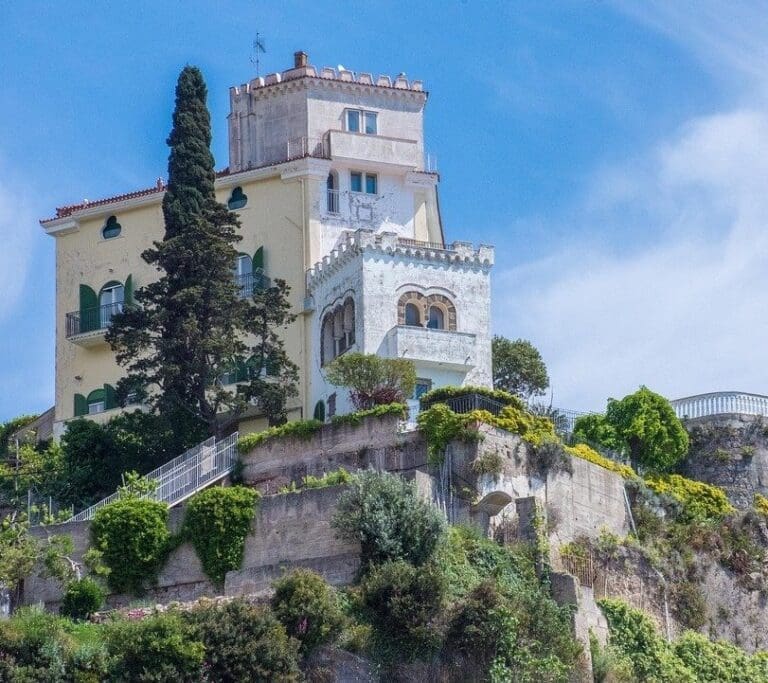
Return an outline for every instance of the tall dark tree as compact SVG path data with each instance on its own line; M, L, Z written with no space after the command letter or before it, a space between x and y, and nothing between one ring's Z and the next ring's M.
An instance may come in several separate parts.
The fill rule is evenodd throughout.
M106 337L128 374L117 386L120 398L132 392L155 410L182 426L184 417L203 422L211 434L222 434L245 411L251 401L257 403L272 423L285 421L287 397L295 395L299 371L287 356L277 331L294 320L287 298L289 287L283 280L259 283L246 291L232 276L237 253L235 246L240 240L238 218L214 197L215 166L211 151L210 117L206 104L207 90L200 70L190 66L183 68L177 83L173 127L167 142L170 148L167 189L162 205L165 222L165 237L141 255L161 273L159 279L135 291L136 304L115 317ZM237 374L240 381L236 386L223 381L235 368L248 370Z

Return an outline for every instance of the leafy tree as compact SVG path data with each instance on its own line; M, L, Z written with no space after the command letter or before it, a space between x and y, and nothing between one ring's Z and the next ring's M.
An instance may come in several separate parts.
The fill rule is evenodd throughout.
M688 435L668 401L663 397L651 391L644 385L638 391L619 400L609 399L606 412L605 421L615 429L617 441L629 455L632 467L637 472L641 466L645 468L660 471L668 470L686 455L689 444Z
M582 440L589 444L596 446L600 446L612 450L619 450L620 446L614 426L607 420L605 415L595 413L581 416L577 418L574 424L573 435L577 440Z
M527 340L519 339L512 341L502 336L493 336L492 345L492 359L494 387L517 395L527 400L534 396L543 395L549 384L549 379L546 367L538 350Z
M105 598L105 592L99 583L93 579L87 577L72 582L68 585L61 604L61 614L75 620L83 620L87 619L102 606Z
M236 215L216 200L214 189L214 162L210 150L211 137L210 118L206 105L207 89L199 69L185 66L178 79L172 130L167 142L170 147L168 187L163 200L165 238L143 253L142 258L160 272L159 279L137 290L135 297L138 306L128 307L113 319L107 337L119 361L129 372L117 386L120 398L133 391L155 410L175 421L189 415L204 422L210 434L222 434L255 399L272 424L286 420L286 400L297 393L298 369L288 358L277 331L294 320L287 297L290 289L283 279L253 286L252 296L242 296L243 289L233 278L239 224ZM225 386L221 378L235 367L243 367L247 357L247 379L233 388Z
M400 358L393 359L381 357L375 354L347 353L334 360L326 369L326 377L331 384L349 388L351 401L357 410L369 409L375 406L399 402L403 402L412 395L415 387L416 375L415 367L412 361Z
M431 558L445 533L445 520L436 508L419 496L414 484L396 475L371 471L365 471L356 475L349 487L340 497L332 524L339 533L349 538L360 540L362 548L362 561L364 565L392 560L404 560L418 566L423 564Z

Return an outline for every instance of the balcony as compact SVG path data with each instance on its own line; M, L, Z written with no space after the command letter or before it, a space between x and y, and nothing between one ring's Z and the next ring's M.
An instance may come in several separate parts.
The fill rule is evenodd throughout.
M410 167L416 169L422 166L421 152L416 141L350 132L331 130L329 132L331 157L335 159L346 159Z
M235 276L235 281L239 290L239 295L241 299L251 298L257 291L271 287L271 281L264 274L262 269L255 269L253 272Z
M419 326L395 326L388 332L383 345L384 355L393 358L407 358L421 365L442 368L466 373L476 365L476 335L462 332L424 328Z
M123 302L118 302L66 314L66 338L82 347L90 347L104 343L105 333L111 322L113 316L123 311Z

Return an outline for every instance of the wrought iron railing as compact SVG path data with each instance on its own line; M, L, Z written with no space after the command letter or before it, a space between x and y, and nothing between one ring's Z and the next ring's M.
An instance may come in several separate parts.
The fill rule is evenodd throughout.
M181 502L203 488L221 479L229 474L237 459L237 445L238 434L237 432L219 441L212 437L195 446L176 458L144 476L156 484L153 492L142 497L168 503L170 507ZM92 519L98 509L118 499L120 494L116 492L72 517L67 522L85 521Z
M236 283L239 289L240 298L249 298L253 296L255 292L270 287L271 283L269 278L265 276L262 269L256 269L251 273L236 276Z
M479 394L469 394L448 399L441 402L446 404L454 413L465 414L477 410L482 410L487 411L495 415L499 415L505 404L494 400Z
M117 302L96 307L68 313L66 315L66 337L69 338L84 333L102 330L107 328L111 322L113 316L118 313L122 312L124 306L123 302Z
M713 392L674 400L670 402L679 419L704 417L721 414L735 414L768 416L768 396L743 392Z

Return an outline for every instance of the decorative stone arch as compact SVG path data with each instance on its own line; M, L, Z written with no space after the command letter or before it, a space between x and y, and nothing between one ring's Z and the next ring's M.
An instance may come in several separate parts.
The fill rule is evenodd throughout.
M442 329L456 331L457 327L457 318L455 305L449 298L441 294L432 294L426 297L426 320L429 320L429 309L434 306L440 309L443 313L444 326Z
M443 313L444 325L444 329L452 331L456 331L457 327L457 318L456 309L451 299L444 295L440 294L433 294L426 296L422 293L414 290L410 290L401 295L398 301L398 325L406 325L406 306L411 305L415 305L419 311L420 317L420 324L425 327L429 319L429 310L431 306L437 306Z
M322 318L320 337L321 337L321 366L325 365L350 348L355 342L355 329L356 325L355 310L355 302L350 290L325 308Z

